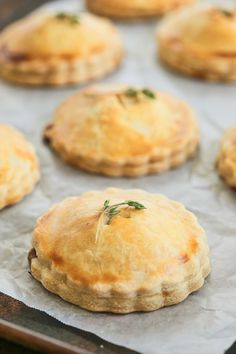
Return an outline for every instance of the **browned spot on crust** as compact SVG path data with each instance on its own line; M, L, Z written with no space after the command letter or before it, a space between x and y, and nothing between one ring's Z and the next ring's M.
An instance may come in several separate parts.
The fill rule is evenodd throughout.
M236 58L236 52L215 52L214 55L226 58Z
M191 253L196 253L196 251L197 251L199 246L196 240L192 239L194 240L191 240L190 247Z
M184 263L188 262L190 258L189 257L187 253L185 253L181 255L180 256L179 258L180 262Z
M32 55L20 52L13 52L8 49L6 45L5 45L1 47L0 48L0 57L4 60L10 62L16 63L21 62L28 62L32 61L36 59L49 60L56 57L56 58L64 60L69 60L78 59L82 57L82 53L77 51L77 53L75 54L70 54L50 55L51 54L37 56L37 57ZM105 46L104 44L99 44L101 45L94 46L91 50L91 54L94 53L99 53L103 51Z
M28 56L26 54L22 53L16 53L10 52L6 46L0 48L0 58L1 56L4 60L14 62L19 62L28 60Z
M17 148L16 147L15 151L18 156L26 160L28 160L33 161L34 159L34 157L31 152L21 149Z
M163 290L162 293L164 297L165 297L169 296L170 292L165 290Z
M90 274L83 272L84 273L79 273L77 270L76 272L71 270L70 273L71 277L77 281L81 282L84 284L94 284L99 282L106 283L112 283L117 281L118 280L118 276L113 274L105 273L98 275L100 274Z
M199 246L198 242L194 239L191 239L189 244L189 248L188 248L187 252L185 252L181 254L180 254L179 258L180 262L185 263L189 261L192 255L196 253L199 247Z
M174 50L178 50L177 51L182 49L183 47L183 43L181 39L176 37L173 37L169 39L169 45L171 45Z
M57 265L62 266L64 263L64 261L62 257L55 253L52 253L50 257L54 264Z

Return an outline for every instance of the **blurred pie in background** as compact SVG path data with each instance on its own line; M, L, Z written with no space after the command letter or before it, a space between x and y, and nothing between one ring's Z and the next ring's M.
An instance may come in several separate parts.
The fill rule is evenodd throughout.
M199 134L198 125L191 109L183 102L158 91L153 91L147 88L136 88L117 85L99 85L82 91L65 100L55 112L52 122L44 132L45 138L66 162L78 168L91 172L114 176L138 176L157 173L179 166L195 154L199 141Z
M14 128L6 125L0 124L0 197L0 209L18 202L31 192L39 179L39 170L38 161L33 146L25 139L23 135Z
M159 55L163 62L175 70L188 75L204 79L223 81L236 81L236 11L212 6L192 6L174 12L166 17L158 28Z
M123 48L121 39L117 30L108 20L99 18L93 15L87 14L58 13L54 14L46 13L38 13L27 17L7 27L0 35L0 70L1 76L5 79L18 84L39 85L61 85L77 83L81 83L102 77L111 72L118 67L122 60L123 54Z
M194 2L197 0L128 0L86 0L88 10L100 15L119 18L139 18L160 15L177 7L183 5L189 4Z
M221 142L220 151L218 155L217 162L217 167L219 175L225 180L228 185L234 188L236 188L236 127L232 127L226 131Z

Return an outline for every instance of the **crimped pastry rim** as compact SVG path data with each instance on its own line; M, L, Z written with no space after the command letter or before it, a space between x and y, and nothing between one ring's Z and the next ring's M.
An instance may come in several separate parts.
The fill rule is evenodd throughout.
M177 56L175 56L173 50L169 47L167 43L163 42L160 39L159 46L159 57L164 64L167 64L167 66L175 71L183 74L187 76L190 76L211 81L219 81L232 82L236 81L236 58L225 58L214 56L207 59L205 58L200 59L192 53L183 52Z
M186 277L181 283L183 291L172 297L169 294L177 292L177 288L174 289L172 284L170 292L166 286L162 286L161 294L159 293L147 293L141 294L141 291L123 296L119 293L113 290L111 297L108 293L109 292L100 290L99 292L87 286L82 287L73 293L72 290L72 301L70 296L67 295L67 290L74 284L67 276L56 271L54 267L52 271L52 263L48 263L48 266L40 266L40 262L37 261L37 258L33 258L30 262L30 269L31 275L45 287L49 291L57 295L66 301L85 309L95 312L108 312L120 314L124 314L134 312L147 312L157 310L161 308L177 304L183 301L192 293L200 289L203 285L205 280L210 272L210 264L208 259L202 264L198 273L196 273L191 277ZM57 283L53 278L58 277L58 279L65 279L66 287L61 286L61 280Z
M121 45L108 49L102 53L92 55L87 60L79 59L64 60L62 59L57 60L56 64L57 68L55 69L54 61L46 63L42 60L35 60L30 62L26 61L19 63L5 62L0 60L0 74L3 79L19 84L34 85L60 85L82 83L100 78L110 73L120 66L123 58L123 49ZM38 66L40 70L36 70Z
M59 154L62 159L66 162L73 166L81 169L91 173L97 173L114 177L135 177L152 174L160 173L176 167L182 164L187 160L193 157L198 147L199 141L199 136L197 133L196 136L186 144L185 148L172 155L169 150L169 155L162 158L155 162L151 162L156 156L146 156L146 162L140 163L135 165L135 158L133 158L133 165L131 165L125 161L121 164L115 164L113 160L112 166L110 163L108 164L102 160L97 160L97 161L82 157L79 156L75 159L70 157L66 154L54 147L53 147Z
M69 84L80 84L98 79L110 74L117 68L117 70L122 61L123 57L123 52L118 53L118 51L111 60L108 60L108 56L104 54L99 56L96 61L103 65L102 70L100 65L93 66L93 68L88 64L82 61L78 61L71 65L68 63L62 62L60 63L62 67L52 74L50 70L43 75L36 72L28 75L21 71L15 71L15 69L7 68L2 68L0 75L2 76L2 78L13 83L19 84L32 85L41 86L39 85L57 86Z

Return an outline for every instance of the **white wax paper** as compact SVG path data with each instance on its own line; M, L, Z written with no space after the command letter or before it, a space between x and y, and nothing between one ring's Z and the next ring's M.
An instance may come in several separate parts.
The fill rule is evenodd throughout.
M196 158L177 169L163 174L134 179L114 179L85 173L74 169L66 165L46 146L41 142L42 130L49 121L55 107L66 97L76 91L79 87L73 87L60 89L15 87L2 82L0 86L0 121L11 124L21 130L35 145L40 159L42 175L41 180L32 194L16 205L0 211L0 237L1 241L0 254L0 291L22 301L29 306L43 311L64 323L93 333L111 342L148 354L222 354L233 342L236 337L236 194L219 179L214 169L214 163L220 139L224 130L236 123L236 84L214 84L185 78L168 71L157 62L154 36L156 21L134 23L118 23L124 38L126 49L126 57L121 69L103 81L135 84L148 87L155 87L185 100L192 106L198 117L201 128L201 149ZM32 231L37 217L52 204L70 196L94 189L103 189L109 186L128 188L143 188L150 192L160 192L183 203L198 217L208 236L211 251L212 273L201 290L188 297L183 303L151 313L122 315L100 314L91 313L65 302L55 295L49 293L28 274L27 253L30 248ZM53 3L49 7L60 9L79 9L83 5L78 1L67 0Z

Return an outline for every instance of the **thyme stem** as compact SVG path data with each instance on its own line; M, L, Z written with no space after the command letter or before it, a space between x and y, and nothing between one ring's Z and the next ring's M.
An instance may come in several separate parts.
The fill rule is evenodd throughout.
M99 237L102 225L109 225L113 217L114 217L120 213L120 207L126 205L133 208L138 210L145 209L146 209L146 207L137 201L127 200L123 202L111 205L109 200L106 200L104 203L101 215L99 218L96 231L96 235L95 238L97 243Z

